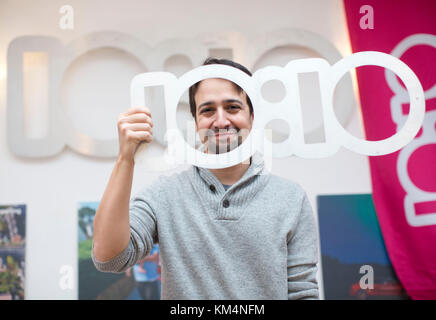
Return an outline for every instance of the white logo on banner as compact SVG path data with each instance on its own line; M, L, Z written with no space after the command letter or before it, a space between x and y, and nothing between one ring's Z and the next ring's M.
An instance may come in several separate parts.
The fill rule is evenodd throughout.
M428 213L420 215L416 214L415 204L425 202L436 201L436 193L422 190L413 183L408 173L407 166L410 157L416 150L424 146L436 143L436 110L431 110L426 112L422 127L423 131L421 135L413 140L400 151L397 161L397 172L401 185L407 193L404 202L404 208L408 223L412 226L424 226L436 224L436 213ZM386 70L385 75L388 85L395 94L391 100L391 113L393 121L397 124L397 130L402 127L408 117L402 113L402 104L409 103L407 91L401 85L393 73ZM400 58L406 51L414 46L421 45L431 46L436 48L436 36L429 34L415 34L404 39L395 47L391 54L396 57ZM436 85L435 85L424 93L426 100L436 98Z

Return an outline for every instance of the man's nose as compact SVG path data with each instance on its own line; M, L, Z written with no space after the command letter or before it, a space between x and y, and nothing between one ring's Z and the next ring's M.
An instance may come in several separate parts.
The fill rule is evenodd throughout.
M217 110L215 119L214 123L214 127L220 129L226 128L227 127L231 124L224 109L220 107Z

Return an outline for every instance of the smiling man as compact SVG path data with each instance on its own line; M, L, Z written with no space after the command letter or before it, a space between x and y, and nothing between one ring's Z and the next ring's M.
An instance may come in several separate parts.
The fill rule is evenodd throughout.
M203 144L206 144L206 152L215 153L227 152L240 145L251 129L254 115L252 106L248 97L240 87L226 79L205 79L191 87L189 92L191 105L191 112L196 121L196 128L199 134ZM206 60L207 63L214 60Z
M95 217L94 224L93 261L98 270L109 272L122 272L147 255L155 243L159 243L162 269L162 299L318 299L318 287L316 278L318 251L317 231L311 207L303 189L297 184L266 172L261 154L255 153L249 161L221 169L207 169L194 166L188 170L169 176L163 176L130 199L134 165L134 153L140 141L151 142L153 125L150 112L147 108L138 107L121 114L118 120L120 147L119 156ZM249 98L241 88L232 82L224 79L205 79L191 87L189 92L191 109L201 141L206 153L221 153L230 151L242 143L251 129L254 118L253 108ZM230 60L218 59L207 59L204 64L223 64L237 68L250 75L246 68Z
M242 89L232 82L224 79L212 78L214 79L206 79L193 85L189 90L190 104L190 109L196 123L196 129L199 135L204 148L205 152L215 154L231 151L242 143L248 135L251 129L254 118L253 109L250 99ZM209 169L226 186L231 185L237 181L249 167L249 163L241 163L230 168L220 169ZM241 70L250 75L252 74L244 67L229 60L207 59L203 65L226 63Z

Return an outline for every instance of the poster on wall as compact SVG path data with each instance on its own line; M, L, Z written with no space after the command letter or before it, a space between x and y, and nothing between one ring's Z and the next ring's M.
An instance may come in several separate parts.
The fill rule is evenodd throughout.
M97 270L94 265L91 257L94 217L98 207L99 202L80 202L78 208L78 255L79 263L78 267L79 275L79 300L160 300L161 282L159 256L159 246L155 245L149 255L122 274L104 273Z
M387 253L379 225L371 194L350 194L348 195L322 195L317 197L318 212L321 247L321 257L325 299L368 300L391 299L408 299L408 296L396 275Z
M0 300L23 300L25 297L25 247L26 225L26 205L0 205Z

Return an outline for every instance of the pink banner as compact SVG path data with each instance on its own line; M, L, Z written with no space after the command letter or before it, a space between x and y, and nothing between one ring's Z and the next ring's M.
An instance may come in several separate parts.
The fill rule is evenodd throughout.
M436 0L344 0L350 38L353 52L368 51L378 51L390 54L399 58L415 72L424 88L426 100L426 114L422 128L413 141L399 151L389 155L369 158L370 163L374 202L388 253L399 279L412 299L436 299L436 84ZM378 67L362 67L357 69L357 75L362 112L367 140L375 140L384 139L393 135L401 128L407 118L409 98L401 81L394 75Z

